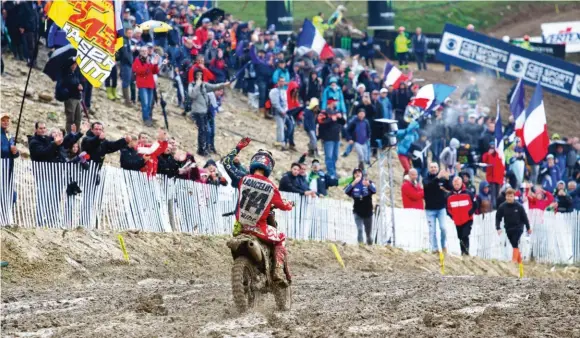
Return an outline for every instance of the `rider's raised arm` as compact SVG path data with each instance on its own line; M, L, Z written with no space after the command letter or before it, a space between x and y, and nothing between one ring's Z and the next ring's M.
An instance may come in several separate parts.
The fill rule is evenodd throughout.
M239 182L247 173L243 170L238 167L234 162L235 158L241 150L249 144L250 140L249 138L243 138L238 144L235 149L234 149L227 155L223 158L222 162L224 167L226 171L230 177L234 182ZM235 183L234 185L236 188L237 186Z
M274 195L271 201L271 204L275 207L279 209L284 211L288 211L292 210L293 206L291 202L283 200L281 195L279 191L275 186L274 189Z

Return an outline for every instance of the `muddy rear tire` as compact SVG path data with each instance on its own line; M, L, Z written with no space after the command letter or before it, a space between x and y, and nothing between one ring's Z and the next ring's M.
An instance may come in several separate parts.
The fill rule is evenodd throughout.
M273 292L277 309L280 311L287 311L291 309L292 298L291 285L289 285L286 287L282 287L275 285L273 288Z
M259 296L259 291L254 291L252 288L255 281L255 268L250 260L243 256L239 256L234 262L232 269L232 291L235 305L240 313L243 313L252 308L257 304Z

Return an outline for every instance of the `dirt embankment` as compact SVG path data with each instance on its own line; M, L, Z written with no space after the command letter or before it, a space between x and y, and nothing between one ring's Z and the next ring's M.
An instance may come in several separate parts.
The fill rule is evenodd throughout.
M137 337L216 337L231 336L274 337L398 336L403 337L454 335L480 337L541 337L552 336L580 337L577 321L580 311L577 305L580 300L580 271L575 267L565 268L526 264L526 275L535 278L518 280L516 266L509 263L487 261L471 258L447 257L445 277L439 274L438 257L424 253L406 253L396 249L381 247L338 246L347 268L340 268L327 243L290 241L289 246L293 275L293 309L288 312L273 312L274 305L270 296L257 310L241 316L234 310L229 283L231 259L223 237L196 237L184 234L123 233L130 260L129 265L124 261L116 233L86 231L82 230L2 229L2 260L7 260L10 266L2 269L2 333L8 337L93 337L114 336Z

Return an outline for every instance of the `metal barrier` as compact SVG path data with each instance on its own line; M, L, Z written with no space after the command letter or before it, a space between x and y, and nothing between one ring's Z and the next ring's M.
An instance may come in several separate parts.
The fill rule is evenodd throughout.
M18 159L11 165L9 160L0 161L0 226L15 224L25 227L76 228L123 230L136 229L155 232L183 232L208 235L226 235L231 234L234 218L220 216L235 209L238 191L230 187L220 187L178 179L170 179L162 175L150 179L143 173L106 166L99 168L93 165L88 169L83 169L77 164L41 163ZM277 212L279 228L290 238L301 240L338 241L353 244L357 242L356 229L352 212L352 202L321 198L307 198L291 193L282 193L283 197L296 203L296 207L290 212ZM565 214L532 210L528 212L533 231L531 236L523 235L519 245L524 259L548 263L569 264L580 261L580 218L578 212ZM475 217L470 239L470 254L488 259L511 260L511 247L505 233L499 237L495 229L495 212ZM396 209L395 246L411 251L430 250L429 230L424 210ZM391 215L388 209L386 215L375 214L373 225L373 236L378 244L391 243L392 229L386 225ZM453 222L446 217L447 248L451 254L460 254L460 248ZM66 194L75 181L82 192L75 195ZM437 230L438 241L442 234Z

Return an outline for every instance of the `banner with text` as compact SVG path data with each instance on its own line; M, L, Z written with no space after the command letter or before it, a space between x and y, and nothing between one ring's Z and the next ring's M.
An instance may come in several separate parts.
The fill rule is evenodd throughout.
M368 25L367 29L372 30L388 30L392 31L395 29L394 24L394 13L392 9L391 1L380 0L382 1L367 1L368 17Z
M273 24L275 27L275 29L278 35L290 35L293 30L293 0L284 0L282 1L266 1L266 8L267 24L268 30Z
M475 32L450 24L446 24L439 49L437 53L437 59L445 63L454 64L460 67L474 72L485 71L490 71L496 72L502 76L511 79L523 78L530 85L534 85L539 82L545 89L567 98L580 102L580 66L555 58L521 48L483 34Z
M82 74L93 86L98 87L109 77L111 70L115 65L115 53L123 44L122 32L117 31L122 30L121 13L121 4L120 0L110 1L103 0L83 1L53 1L47 15L66 32L67 39L77 51L76 61Z

